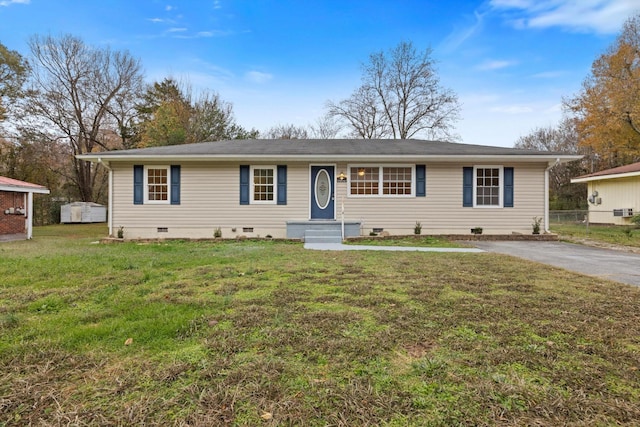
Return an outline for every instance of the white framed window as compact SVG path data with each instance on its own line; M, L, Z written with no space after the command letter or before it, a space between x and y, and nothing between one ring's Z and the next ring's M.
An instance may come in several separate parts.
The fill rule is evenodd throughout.
M503 166L474 166L474 207L502 207L503 201Z
M277 200L276 170L276 166L251 166L251 203L256 203L275 204Z
M144 195L146 203L170 204L170 198L169 171L169 166L145 166L145 190Z
M349 196L371 196L400 197L413 196L414 193L415 171L414 165L349 165Z

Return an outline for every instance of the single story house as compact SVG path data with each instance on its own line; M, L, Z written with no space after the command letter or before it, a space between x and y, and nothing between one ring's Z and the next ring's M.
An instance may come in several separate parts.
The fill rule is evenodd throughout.
M42 194L49 194L49 190L43 186L6 177L0 176L0 237L7 236L30 239L32 238L33 198L33 193Z
M225 239L239 236L307 239L312 230L343 230L343 236L348 237L385 231L391 234L413 234L415 225L420 222L423 234L469 234L472 228L482 227L485 234L532 233L533 217L543 218L545 229L548 224L548 170L556 164L576 160L579 156L540 151L421 140L228 140L221 141L84 154L77 158L104 164L109 170L109 231L112 236L121 226L125 238L204 238L219 235Z
M640 213L640 162L580 176L571 180L572 183L587 183L587 192L589 215L589 222L594 223L624 225L629 224L632 216Z

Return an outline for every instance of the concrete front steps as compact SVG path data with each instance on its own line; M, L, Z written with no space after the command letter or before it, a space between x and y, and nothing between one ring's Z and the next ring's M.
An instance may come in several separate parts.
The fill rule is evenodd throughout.
M305 231L304 238L304 242L313 244L324 243L342 243L342 236L341 229L337 229L314 229Z
M343 222L334 220L292 220L287 222L287 230L286 237L290 239L300 239L306 242L327 243L342 243L342 230ZM349 220L344 222L344 232L345 238L350 237L356 237L361 235L360 228L362 222L358 221Z

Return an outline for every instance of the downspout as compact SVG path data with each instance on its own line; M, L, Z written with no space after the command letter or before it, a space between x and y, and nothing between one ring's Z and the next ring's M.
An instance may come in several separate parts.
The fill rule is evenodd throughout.
M32 237L33 228L32 224L33 218L33 192L29 191L27 194L27 217L26 221L27 231L27 239L31 239Z
M113 236L113 219L112 215L113 195L113 174L112 170L108 164L103 162L102 158L98 158L98 162L102 164L109 172L108 179L108 208L107 212L108 224L108 230L109 236Z
M558 157L555 162L556 163L551 164L545 169L544 180L544 233L550 233L549 224L549 171L554 167L560 163L560 159Z

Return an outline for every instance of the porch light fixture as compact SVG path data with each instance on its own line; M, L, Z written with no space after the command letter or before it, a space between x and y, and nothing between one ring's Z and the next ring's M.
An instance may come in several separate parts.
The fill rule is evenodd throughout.
M337 180L339 182L346 182L347 180L347 178L344 172L343 171L338 175Z
M358 171L358 176L363 177L365 174L365 169L363 168L359 168Z

